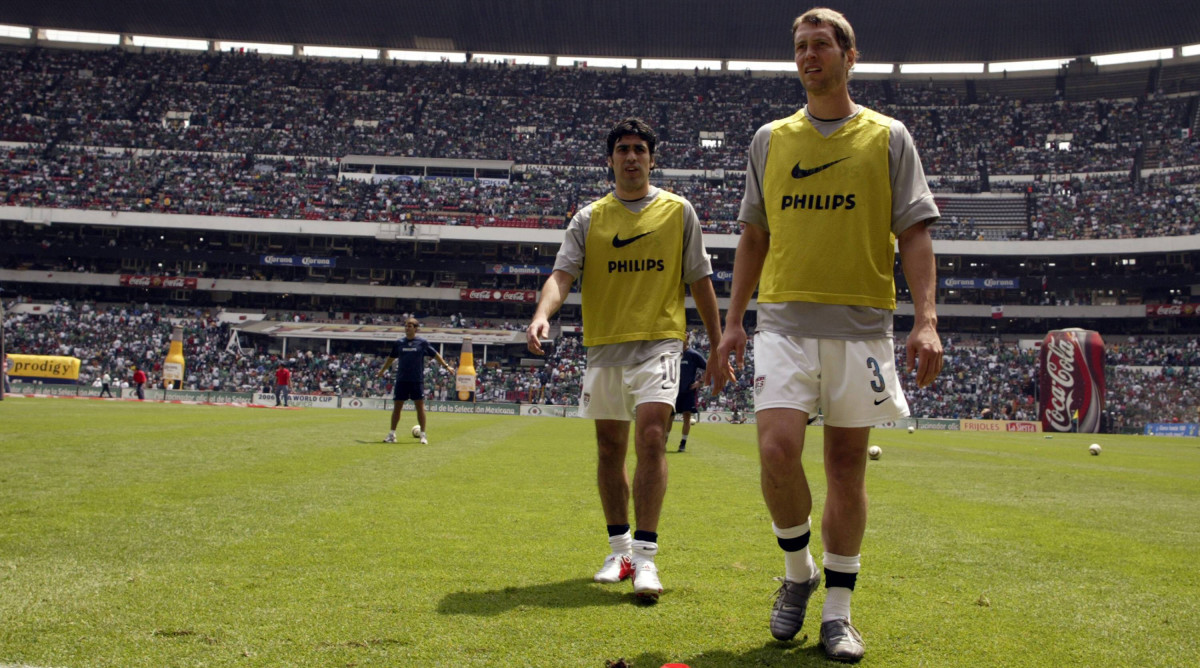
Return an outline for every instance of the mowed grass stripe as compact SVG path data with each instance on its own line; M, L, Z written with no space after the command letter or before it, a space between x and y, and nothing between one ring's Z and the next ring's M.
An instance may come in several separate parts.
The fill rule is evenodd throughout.
M635 606L628 583L606 587L589 582L606 548L596 487L594 431L589 421L430 414L430 446L418 446L406 433L416 416L405 410L397 445L382 445L387 413L356 411L261 411L227 408L41 400L22 400L0 406L0 592L0 662L58 666L261 665L595 666L622 655L642 667L677 661L696 666L827 665L815 643L820 591L798 643L774 643L765 623L782 562L761 497L753 425L695 425L686 455L669 454L671 480L661 525L664 598L656 607ZM868 661L884 665L1190 665L1197 652L1195 577L1179 554L1192 554L1200 543L1188 520L1200 494L1198 449L1182 439L1026 436L879 431L872 437L886 452L868 467L872 509L854 618L868 638ZM818 429L811 429L806 457L818 524L824 486ZM1088 458L1086 443L1102 438L1105 454ZM50 420L69 405L71 420ZM24 440L44 431L36 448Z

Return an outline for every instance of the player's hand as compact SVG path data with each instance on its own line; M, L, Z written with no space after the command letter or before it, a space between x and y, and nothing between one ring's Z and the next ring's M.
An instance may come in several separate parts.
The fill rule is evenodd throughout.
M543 355L544 351L541 345L541 339L549 337L550 327L547 319L540 317L535 317L527 328L527 346L530 351L537 355Z
M734 364L738 370L744 369L744 359L747 342L747 336L741 322L731 323L727 322L721 339L716 349L717 356L725 361L725 365L729 366L728 357L730 353L734 353Z
M943 348L935 328L931 325L923 325L913 329L907 337L905 370L906 374L911 373L916 367L916 380L918 388L923 388L931 384L941 372L943 364Z
M703 382L710 385L714 396L722 391L727 383L736 382L736 372L729 358L729 351L737 346L732 342L737 338L730 339L731 333L727 327L719 343L715 348L711 347ZM745 347L745 332L738 323L737 329L741 334L741 345L737 350L735 358L740 370Z

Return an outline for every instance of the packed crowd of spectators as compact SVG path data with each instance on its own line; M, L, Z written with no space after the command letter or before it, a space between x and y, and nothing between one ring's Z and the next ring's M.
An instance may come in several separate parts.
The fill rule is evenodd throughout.
M804 102L804 92L794 78L748 77L730 73L672 74L522 66L335 62L227 53L182 54L32 49L0 52L0 68L9 84L0 93L0 141L29 142L30 148L8 151L0 193L6 204L278 218L478 224L508 221L558 228L580 203L608 190L602 168L602 140L614 120L637 110L661 133L657 164L676 169L743 170L750 137L763 122L790 114ZM978 187L982 173L1052 175L1130 171L1137 153L1145 153L1142 168L1200 166L1200 147L1186 135L1195 96L1153 94L1114 100L1035 102L982 95L971 97L956 89L906 81L855 81L855 100L903 120L913 132L932 182L952 192ZM1103 238L1194 233L1194 205L1179 214L1172 210L1178 200L1195 201L1195 188L1173 183L1155 188L1135 188L1125 181L1080 197L1048 199L1030 230L1008 231L1008 238ZM524 180L508 185L466 184L447 180L369 184L337 181L337 159L348 154L512 160L530 167ZM740 173L720 179L675 182L669 186L692 200L710 232L734 232L742 187ZM700 132L721 132L721 141L701 147Z
M252 158L206 153L108 151L76 148L51 150L35 146L10 149L0 155L0 204L119 211L274 218L487 226L500 225L562 229L580 204L591 201L612 190L604 171L591 168L559 168L531 167L517 172L512 182L436 179L365 182L338 179L337 162L323 159ZM1191 235L1200 230L1200 168L1152 175L1134 185L1122 177L1077 178L1037 194L1038 210L1028 226L1004 230L1003 239L1085 239ZM690 199L707 233L738 233L737 217L744 185L740 174L720 179L694 178L659 180L659 186ZM988 227L966 218L960 224L935 227L935 239L979 239Z
M75 356L83 360L80 383L91 384L107 374L117 382L128 381L135 367L145 370L154 382L161 382L161 367L174 325L184 327L185 389L244 392L268 389L281 361L291 368L295 393L327 393L358 397L390 395L390 380L374 378L387 353L385 349L328 353L308 349L270 352L268 340L243 335L241 352L230 349L230 328L209 311L144 305L104 306L62 301L49 314L10 314L5 323L6 346L10 353ZM944 370L935 385L919 390L908 373L900 376L913 416L930 418L1036 420L1038 351L1014 341L967 339L944 334ZM1200 341L1185 337L1124 337L1106 343L1107 407L1114 429L1138 430L1148 422L1195 421L1200 400ZM543 366L524 367L477 358L478 401L574 405L581 390L587 355L577 335L561 335L552 343ZM737 381L716 397L700 392L701 410L753 411L754 352L752 336ZM454 377L431 364L426 365L426 385L430 399L454 398ZM448 326L522 329L524 323L476 322L453 315L451 320L426 322ZM702 331L693 332L689 344L707 357L710 343ZM361 316L358 321L394 324L403 318ZM903 336L897 337L897 364L904 365ZM271 317L289 321L300 314L277 313ZM443 355L453 364L458 355Z

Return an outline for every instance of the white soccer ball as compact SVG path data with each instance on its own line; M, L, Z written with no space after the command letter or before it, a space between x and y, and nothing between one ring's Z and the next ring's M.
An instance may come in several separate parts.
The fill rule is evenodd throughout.
M421 430L419 425L414 425L411 430L411 434L413 438L420 438Z
M882 453L882 449L877 445L873 445L868 448L868 455L871 460L877 460L881 457Z
M1089 450L1090 454L1094 456L1098 456L1101 452L1102 448L1099 444L1094 443L1089 446Z
M913 426L909 426L907 429L908 433L911 434L915 432L915 427Z

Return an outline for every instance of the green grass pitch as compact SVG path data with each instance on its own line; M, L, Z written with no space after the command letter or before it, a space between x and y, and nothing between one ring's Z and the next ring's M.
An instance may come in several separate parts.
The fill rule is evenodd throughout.
M817 593L801 635L792 644L772 641L766 623L782 562L761 497L753 425L695 425L685 454L676 454L678 424L669 443L670 484L660 530L660 571L666 591L657 606L636 605L629 582L601 586L589 580L608 550L595 484L592 424L584 420L430 414L428 447L407 435L416 415L406 409L395 445L383 444L389 414L354 410L280 410L11 397L0 403L0 666L601 666L622 656L636 668L679 662L698 668L728 666L826 666L815 640L823 591ZM1191 666L1200 660L1200 440L1086 435L980 434L876 430L871 438L884 455L869 465L870 519L853 615L868 644L864 666ZM820 429L811 429L806 464L821 513ZM1103 455L1088 456L1092 441L1103 444Z

